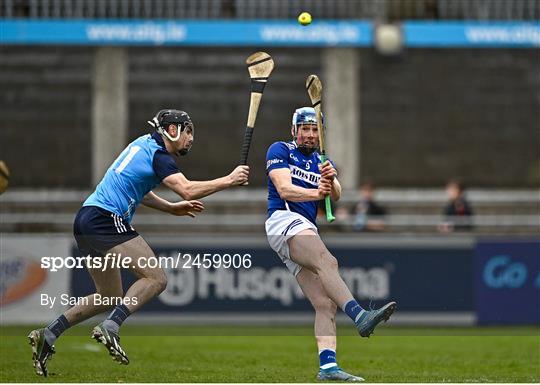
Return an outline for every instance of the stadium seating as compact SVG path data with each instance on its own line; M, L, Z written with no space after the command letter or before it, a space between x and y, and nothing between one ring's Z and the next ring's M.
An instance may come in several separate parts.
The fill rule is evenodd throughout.
M266 216L266 192L262 190L244 190L246 191L225 192L203 199L207 210L196 219L165 215L144 207L140 207L134 221L134 226L143 234L205 232L240 232L260 235L264 233L264 223ZM56 191L45 190L39 191L19 191L9 192L0 198L3 208L2 221L0 225L0 232L71 232L74 215L89 192L84 190ZM536 190L471 190L468 195L475 211L474 223L476 228L470 233L476 235L489 234L505 234L536 235L540 229L540 192ZM442 190L425 189L382 189L377 192L377 200L389 209L391 214L387 219L388 226L387 233L436 233L438 224L442 221L442 209L445 203L445 197ZM330 226L321 218L319 222L323 232L352 233L351 219ZM340 205L351 206L356 202L356 195L348 194L344 197ZM162 190L162 196L174 200L173 194Z
M295 17L304 9L310 9L313 16L317 18L336 19L374 19L383 20L428 19L525 20L539 19L540 5L536 0L514 0L510 1L490 0L361 0L335 0L331 1L319 0L207 0L193 1L189 0L169 1L135 0L88 0L84 1L70 0L45 2L37 0L5 0L0 8L0 17L63 18L126 18L187 19L198 18L203 19L254 18L279 19Z

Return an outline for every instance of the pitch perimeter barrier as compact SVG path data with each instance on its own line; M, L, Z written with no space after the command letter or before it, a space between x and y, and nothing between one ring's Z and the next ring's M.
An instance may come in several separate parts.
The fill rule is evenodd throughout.
M155 253L164 258L175 258L181 253L180 266L166 269L169 280L168 287L162 295L144 307L144 312L237 312L242 313L263 312L308 312L311 308L292 275L285 268L274 252L264 245L256 247L208 247L193 244L180 247L174 245L155 247ZM356 246L345 248L336 245L330 249L339 260L341 274L355 296L367 304L370 300L375 308L393 299L400 303L400 310L404 312L470 312L474 310L472 291L472 249L457 247L435 247L419 246L405 249L397 247L379 247L375 248ZM227 255L236 256L237 266L241 266L240 258L250 256L251 268L206 268L195 265L202 262L205 254L208 258ZM76 296L89 295L92 284L86 269L73 270L72 283L72 293ZM124 279L127 285L133 282L133 278L126 272Z
M127 20L113 21L109 20L21 19L0 19L0 44L88 45L163 45L196 46L348 46L365 47L374 45L374 23L362 20L342 21L332 20L316 21L307 28L290 21L264 20L253 21L193 20L160 21L154 20ZM443 22L417 21L405 21L400 24L403 35L404 46L416 47L507 48L532 48L540 46L540 21L524 22L453 21Z
M540 242L529 242L525 241L517 242L511 240L491 241L480 240L476 245L475 272L475 284L476 306L478 322L482 324L527 323L533 323L540 324Z
M355 295L364 305L377 307L389 300L397 300L399 309L392 321L397 324L461 324L540 324L540 240L499 239L483 239L478 242L468 237L428 237L421 239L403 236L369 237L334 237L326 238L330 249L339 260L342 276ZM149 237L149 241L158 256L162 258L168 278L168 286L160 296L144 306L132 322L258 323L279 322L288 323L311 322L312 310L292 276L267 244L265 237L205 236L183 236L173 242L170 238ZM78 298L93 293L94 287L85 268L60 269L55 272L39 267L43 256L79 256L69 236L17 235L4 234L0 262L1 283L0 308L2 324L46 322L73 304L63 301L62 294L67 298ZM231 262L228 266L212 264L219 255L222 263L227 254ZM133 282L133 277L124 271L123 276L125 288ZM337 321L344 321L345 317L340 314Z

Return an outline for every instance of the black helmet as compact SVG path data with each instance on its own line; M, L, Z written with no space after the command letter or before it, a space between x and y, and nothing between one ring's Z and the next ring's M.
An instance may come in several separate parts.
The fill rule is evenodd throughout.
M178 140L181 134L186 128L190 127L194 130L194 126L189 115L185 112L180 110L170 109L165 109L159 111L154 117L151 121L147 122L153 127L161 134L166 136L169 140L174 141ZM167 131L167 127L171 124L174 124L178 126L178 133L175 138L171 137Z

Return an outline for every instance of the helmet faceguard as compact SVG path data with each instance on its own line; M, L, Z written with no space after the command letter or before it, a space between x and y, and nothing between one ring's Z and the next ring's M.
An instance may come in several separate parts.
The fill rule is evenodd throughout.
M299 145L297 141L298 129L299 125L306 124L317 124L317 116L314 108L310 107L303 107L295 110L292 119L292 134L295 141L299 150L305 155L309 155L318 149L315 147L310 147L303 145Z
M178 110L168 109L160 110L148 123L155 128L158 133L168 138L169 140L174 142L177 141L184 130L189 127L194 131L194 126L189 116L186 112ZM176 136L172 137L167 130L170 124L176 125L178 129Z

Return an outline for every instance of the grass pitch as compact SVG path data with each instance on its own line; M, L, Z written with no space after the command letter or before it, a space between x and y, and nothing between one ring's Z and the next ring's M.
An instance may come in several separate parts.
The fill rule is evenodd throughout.
M91 325L72 328L56 344L57 353L49 364L49 378L36 377L31 364L31 353L26 336L31 327L3 327L0 331L0 382L272 382L314 382L318 367L318 359L311 327L250 327L124 326L122 344L132 362L127 366L121 366L111 360L104 347L89 338ZM344 333L338 337L338 363L344 369L365 378L367 382L540 382L540 328L469 328L435 329L383 327L371 339L359 338L353 330L342 327Z

